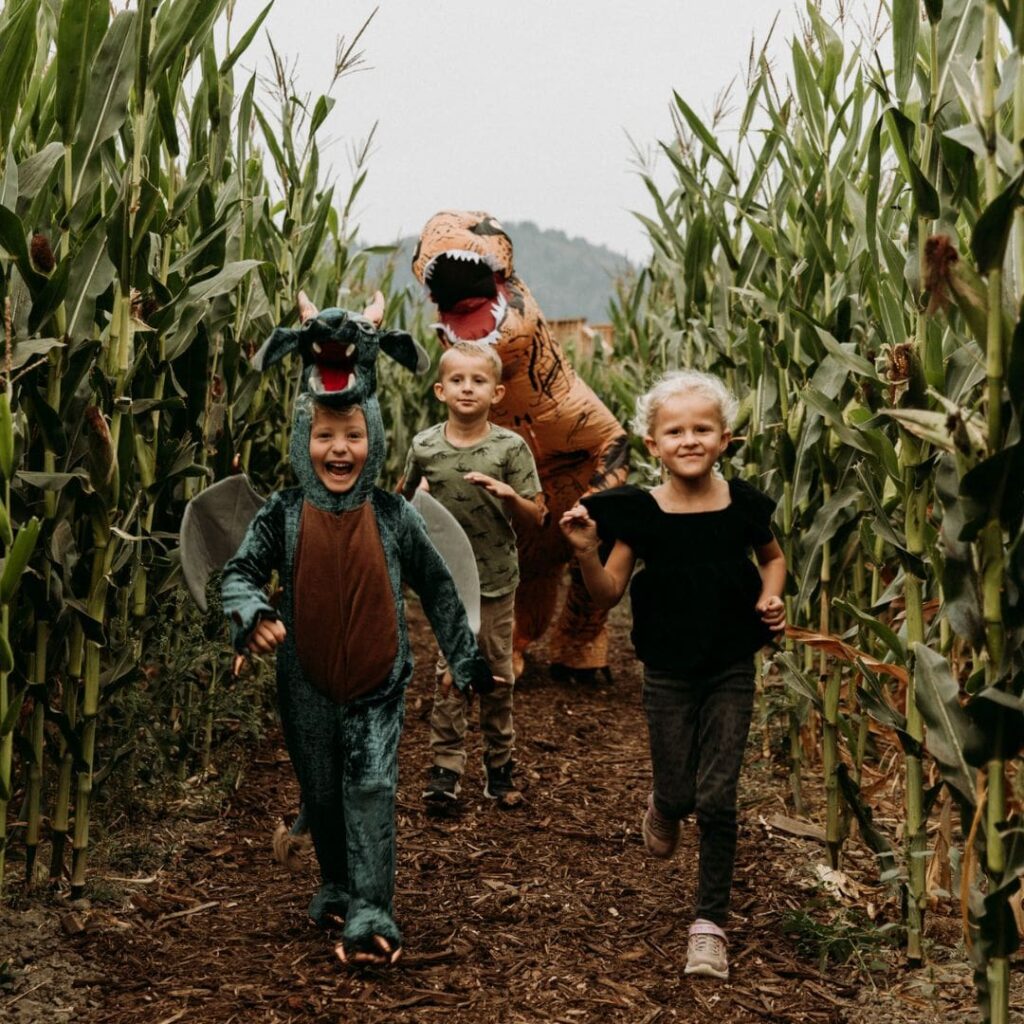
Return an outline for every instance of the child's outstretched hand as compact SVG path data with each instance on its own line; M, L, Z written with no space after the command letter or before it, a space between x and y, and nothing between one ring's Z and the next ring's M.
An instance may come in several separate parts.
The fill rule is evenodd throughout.
M260 620L248 638L247 646L252 653L269 654L280 644L285 640L286 630L284 623L277 619L264 619Z
M755 606L763 621L773 632L782 632L785 628L785 606L781 598L777 596L761 598Z
M453 685L453 677L450 670L446 669L441 678L439 685L440 693L442 697L447 698ZM492 675L493 683L497 686L511 685L511 682L502 677ZM473 695L473 691L469 690L464 695L467 703L472 703Z
M505 499L517 496L515 490L508 484L477 471L472 471L463 475L466 481L478 486L482 487L494 496L500 499Z
M559 527L569 543L578 554L596 550L599 545L599 539L596 524L583 505L577 504L563 513L559 523Z

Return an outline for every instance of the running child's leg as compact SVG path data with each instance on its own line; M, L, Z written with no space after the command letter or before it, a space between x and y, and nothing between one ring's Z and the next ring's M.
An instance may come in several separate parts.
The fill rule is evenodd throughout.
M460 789L460 780L466 762L465 739L467 725L466 700L453 684L449 684L447 693L442 693L442 679L448 670L447 661L439 655L436 663L435 684L431 714L429 739L432 756L432 764L422 796L427 801L435 805L455 805Z
M659 815L674 823L690 814L695 809L698 756L699 752L697 726L701 697L700 687L671 673L647 668L644 674L643 703L648 725L654 785L653 806Z
M513 720L513 685L496 686L492 693L480 695L480 722L484 748L484 760L487 777L486 795L506 805L515 805L521 798L512 779L515 734ZM514 682L513 653L513 637L515 614L515 591L494 598L482 597L480 604L480 627L478 638L480 650L495 676Z
M279 681L279 704L286 743L299 781L304 813L314 845L321 874L321 884L309 907L309 916L318 924L328 924L345 918L348 910L348 867L344 811L342 799L342 766L339 748L340 728L340 708L296 673L294 678Z
M397 784L397 754L404 716L404 696L399 696L382 704L341 709L343 754L343 798L348 858L350 903L339 955L344 959L394 962L401 945L401 935L392 915L395 867L395 795Z
M737 838L737 786L752 715L754 692L754 670L752 661L748 660L726 670L707 682L706 696L699 717L699 737L700 759L697 777L696 815L700 833L699 878L697 900L697 917L723 927L726 922L732 882Z

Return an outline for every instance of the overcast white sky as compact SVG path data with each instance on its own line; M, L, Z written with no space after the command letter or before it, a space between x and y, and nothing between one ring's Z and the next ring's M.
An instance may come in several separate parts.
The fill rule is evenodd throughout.
M719 93L733 78L735 103L744 102L743 75L752 38L760 44L780 12L773 49L785 70L790 66L787 42L798 25L797 0L520 0L348 0L278 0L241 66L236 87L240 93L243 69L268 72L268 32L280 54L297 62L299 88L316 96L330 83L337 36L352 37L376 6L380 7L362 40L367 69L342 80L333 90L338 103L320 135L333 141L322 154L347 194L350 146L379 122L368 179L356 206L363 239L382 243L419 231L428 217L441 208L485 209L504 221L528 219L641 258L646 248L642 231L629 210L651 211L646 192L635 173L630 138L648 150L672 132L668 108L674 88L703 116L711 110ZM267 0L236 0L231 37L237 41Z

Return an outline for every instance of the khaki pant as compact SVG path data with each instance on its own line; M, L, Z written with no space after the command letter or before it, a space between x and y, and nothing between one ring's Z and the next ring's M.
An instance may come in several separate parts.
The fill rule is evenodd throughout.
M477 695L485 763L497 768L511 759L515 736L512 719L513 691L512 643L514 622L514 592L495 598L481 597L479 643L481 653L491 667L493 674L508 681L508 685L499 684L491 694ZM435 690L434 701L430 724L430 741L434 764L462 774L466 760L465 742L467 701L453 685L446 697L442 697L439 686ZM439 658L437 665L438 678L448 667L443 658Z

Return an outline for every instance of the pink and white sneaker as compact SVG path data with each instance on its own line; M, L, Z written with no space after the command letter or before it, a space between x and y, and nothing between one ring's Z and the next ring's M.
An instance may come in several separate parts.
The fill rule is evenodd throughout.
M724 931L717 925L705 919L697 919L689 930L687 961L684 971L685 975L697 975L713 977L722 980L727 980L729 976L726 939Z

